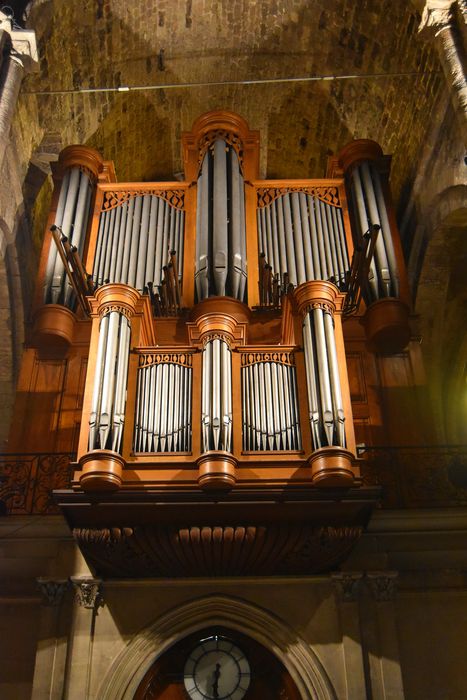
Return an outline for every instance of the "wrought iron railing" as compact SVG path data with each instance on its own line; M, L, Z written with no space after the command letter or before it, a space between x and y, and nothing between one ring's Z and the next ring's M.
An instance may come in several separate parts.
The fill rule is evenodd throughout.
M378 485L382 487L382 507L387 509L410 508L431 508L467 506L467 445L425 445L421 446L358 446L358 456L362 458L360 465L364 485L369 486Z
M467 506L467 445L424 446L358 446L358 455L361 459L360 465L364 486L382 486L382 507L388 509L456 507ZM52 498L52 491L71 487L72 463L75 457L72 453L11 453L0 455L0 515L55 514L59 511Z
M9 454L0 454L0 514L20 515L25 514L36 514L45 515L58 513L59 509L54 503L52 497L53 490L66 488L70 487L72 474L71 463L75 456L68 453L11 453Z

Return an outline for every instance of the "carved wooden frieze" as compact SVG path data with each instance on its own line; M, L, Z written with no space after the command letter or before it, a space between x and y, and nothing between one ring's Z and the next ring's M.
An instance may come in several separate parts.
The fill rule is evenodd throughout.
M327 526L313 526L307 523L283 524L270 523L258 524L206 525L188 525L184 527L163 523L150 525L138 525L133 527L93 528L75 528L73 533L88 562L99 575L109 577L170 577L299 574L313 574L332 570L343 561L362 533L362 526L335 527Z

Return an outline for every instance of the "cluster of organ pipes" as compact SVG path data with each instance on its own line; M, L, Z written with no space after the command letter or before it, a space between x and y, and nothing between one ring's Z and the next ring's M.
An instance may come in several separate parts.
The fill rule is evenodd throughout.
M128 284L142 293L147 286L161 299L161 307L171 306L170 290L174 285L178 290L182 277L184 238L184 212L156 194L143 194L130 197L127 201L102 212L100 216L93 270L93 280L97 287L109 282ZM172 286L169 282L171 273L175 279ZM173 265L174 255L177 264Z
M140 363L129 383L134 422L133 439L124 440L139 455L186 454L200 444L202 452L232 452L234 428L243 436L233 455L236 460L240 449L247 453L301 451L310 436L300 418L298 380L306 384L313 451L331 447L353 450L352 425L345 424L344 405L350 405L344 369L337 364L346 353L341 343L337 348L332 310L348 315L357 312L362 294L369 309L372 301L399 295L399 271L378 163L380 155L374 143L336 158L336 178L319 180L259 181L259 141L255 133L227 123L218 127L203 121L184 141L186 183L116 184L113 173L91 149L71 146L61 159L62 173L53 234L56 245L49 248L42 299L45 304L62 304L74 310L77 298L85 315L101 314L100 298L108 308L100 320L95 376L85 404L91 401L88 444L89 449L122 452L130 347L130 323L125 313L132 317L134 352ZM293 347L241 346L269 339L269 330L289 343L297 331L297 313L304 314L302 324L303 359L295 366ZM252 284L247 291L247 242L252 280L259 267L259 305L278 311L287 292L294 303L286 304L280 333L279 314L255 312L258 296ZM229 297L247 303L247 293L253 315L237 303L227 308L219 298L200 307L209 297ZM348 229L343 170L352 214L353 237ZM62 314L70 322L72 336L83 315ZM127 289L100 289L108 284L127 285L151 302ZM337 290L348 295L332 306ZM189 321L187 306L200 305ZM355 255L350 265L352 237ZM201 363L191 359L199 351ZM91 222L92 199L96 208Z
M153 364L148 364L148 355L141 355L138 371L135 425L133 450L140 453L167 452L189 452L191 447L192 375L191 356L186 354L181 357L185 364L178 362L179 358L162 355L150 356Z
M276 280L279 288L292 284L294 287L310 280L331 280L341 290L345 289L350 266L341 208L333 205L305 192L285 192L268 204L257 209L258 241L260 251L266 258L271 271L272 278Z
M289 364L291 357L282 358L283 353L277 353L278 360L269 355L265 357L260 355L257 361L255 353L243 353L242 358L242 379L243 449L247 451L268 451L301 450L301 441L295 365Z
M368 288L371 301L386 297L399 297L399 274L383 191L379 172L373 163L366 161L354 167L348 180L351 204L353 210L355 222L358 228L358 239L362 238L365 233L375 225L380 226L381 234L377 237L375 249L375 258L371 261L368 280Z
M198 302L212 295L223 296L231 296L243 302L245 296L247 276L246 269L246 243L244 182L238 157L234 147L230 146L222 139L218 137L204 155L198 179L197 190L195 276L196 291Z
M336 446L345 447L345 421L334 332L334 325L331 313L320 305L317 305L306 313L303 325L303 338L310 422L314 449L318 449L324 446Z
M91 211L91 204L93 192L93 184L87 172L77 167L66 170L62 181L54 224L73 246L81 258L84 249L86 233ZM56 246L52 245L49 251L44 281L43 297L44 303L62 304L69 307L74 305L74 298L72 285L67 281L64 265Z
M227 342L223 338L216 337L207 341L204 346L202 356L202 397L201 410L203 451L220 450L228 452L232 452L232 380L231 351Z
M121 448L125 415L128 367L131 331L128 319L121 313L117 311L111 311L102 317L99 328L99 337L89 427L89 449L110 449L116 452L120 452Z

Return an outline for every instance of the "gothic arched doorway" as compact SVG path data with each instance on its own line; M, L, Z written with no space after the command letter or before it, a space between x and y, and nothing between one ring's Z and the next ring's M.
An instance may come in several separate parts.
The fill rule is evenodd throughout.
M263 700L267 698L271 700L300 700L301 696L296 685L287 670L274 654L253 639L234 630L219 626L213 626L199 630L176 643L154 662L143 678L133 700L209 700L217 698L221 700Z

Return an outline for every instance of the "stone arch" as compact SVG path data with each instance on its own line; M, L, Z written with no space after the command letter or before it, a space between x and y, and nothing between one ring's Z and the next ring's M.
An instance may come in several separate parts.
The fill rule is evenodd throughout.
M102 683L98 695L101 700L132 700L140 682L154 661L178 641L191 633L208 625L220 625L242 633L251 637L268 649L280 660L290 674L304 700L337 700L331 683L320 661L307 642L282 620L265 610L247 601L229 596L209 596L196 599L170 610L136 635L114 661Z
M431 209L427 225L433 232L427 244L421 265L416 297L415 311L421 316L420 333L438 434L440 442L463 443L467 438L467 401L461 395L465 388L467 357L467 288L465 284L465 268L467 261L467 186L458 185L443 191L436 199Z

